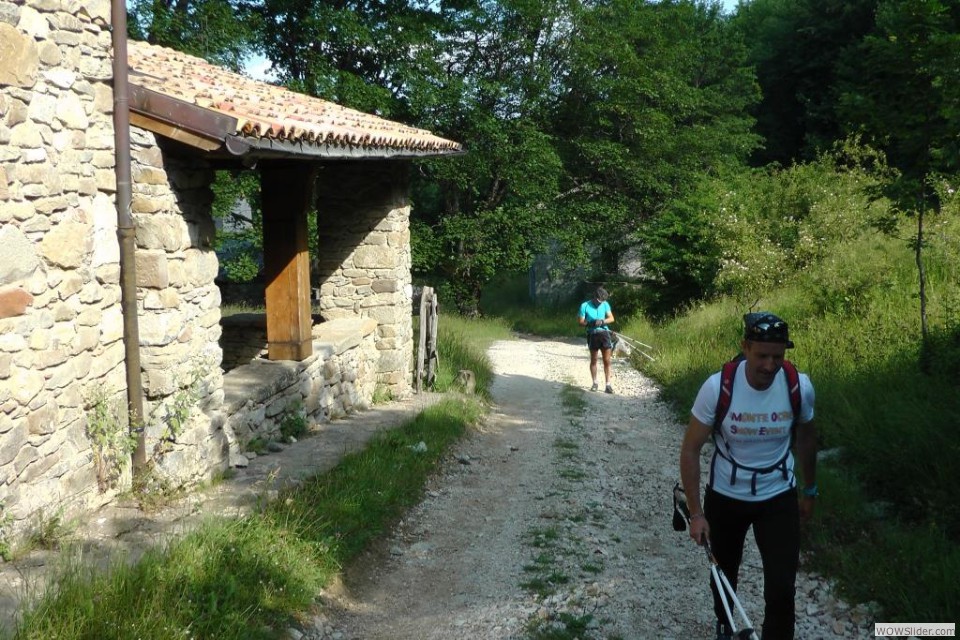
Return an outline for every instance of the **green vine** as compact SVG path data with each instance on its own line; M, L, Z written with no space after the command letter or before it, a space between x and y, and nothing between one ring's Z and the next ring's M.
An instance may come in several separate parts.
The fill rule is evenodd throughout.
M293 402L286 410L280 422L280 431L284 440L288 441L292 438L299 438L308 432L309 424L306 415L306 411L300 402Z
M203 395L203 379L205 371L205 363L200 361L190 371L188 384L177 391L170 400L157 406L152 413L154 418L162 421L163 427L157 444L154 449L156 457L168 452L183 432L193 412ZM162 417L156 418L159 412L163 412Z
M130 461L130 457L136 446L136 437L131 435L127 429L128 419L121 401L110 397L103 389L97 389L88 397L86 416L86 433L91 445L99 489L101 493L115 487Z
M12 517L6 509L6 504L0 500L0 560L9 561L13 556L12 546L9 539L10 535L8 528L12 522Z

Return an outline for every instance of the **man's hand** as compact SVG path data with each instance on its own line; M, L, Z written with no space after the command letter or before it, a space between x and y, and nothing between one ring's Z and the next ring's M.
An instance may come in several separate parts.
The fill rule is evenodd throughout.
M596 321L595 319L594 325L597 327L602 327L604 324L604 320L602 319L597 319Z
M709 525L705 517L704 517L702 513L692 516L689 522L689 532L690 536L697 544L702 546L705 540L709 539Z

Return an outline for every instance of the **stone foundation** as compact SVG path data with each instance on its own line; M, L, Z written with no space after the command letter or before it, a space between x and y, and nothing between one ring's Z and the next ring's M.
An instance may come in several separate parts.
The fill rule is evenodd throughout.
M374 342L376 322L371 319L341 319L324 323L313 328L313 355L301 362L256 360L235 368L224 376L224 399L223 412L226 416L225 435L232 463L238 463L237 455L246 452L252 440L272 441L281 439L280 425L288 413L299 413L314 422L326 422L370 406L376 386L373 371L376 367L377 351Z

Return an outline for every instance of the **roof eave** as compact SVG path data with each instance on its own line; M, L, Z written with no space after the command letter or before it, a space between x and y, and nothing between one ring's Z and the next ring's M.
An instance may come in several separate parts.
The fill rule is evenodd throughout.
M363 146L346 143L316 143L250 136L237 134L238 119L131 83L129 83L129 104L131 124L219 158L236 158L248 162L263 159L291 159L302 158L339 159L420 159L463 155L465 151L458 145L415 148L401 146L371 145Z
M421 159L435 157L448 157L462 155L466 152L459 147L448 149L439 148L429 149L417 149L381 146L374 147L345 144L314 143L266 138L260 138L237 135L231 135L226 138L225 147L231 154L248 159L275 159L306 156L327 159Z
M131 114L131 123L152 132L205 151L214 151L223 147L227 136L236 131L237 119L130 83L129 88L129 107Z

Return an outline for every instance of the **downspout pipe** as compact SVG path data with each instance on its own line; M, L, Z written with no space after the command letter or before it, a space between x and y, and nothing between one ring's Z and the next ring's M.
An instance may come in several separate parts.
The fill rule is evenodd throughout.
M111 0L112 41L113 49L113 122L114 126L117 224L120 258L121 307L123 319L123 337L125 353L126 384L130 434L135 439L136 447L132 455L132 466L135 473L145 468L146 462L138 317L135 258L135 228L131 212L132 191L131 170L127 36L127 16L125 0Z

